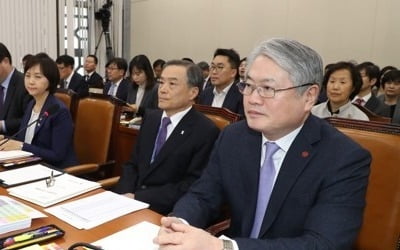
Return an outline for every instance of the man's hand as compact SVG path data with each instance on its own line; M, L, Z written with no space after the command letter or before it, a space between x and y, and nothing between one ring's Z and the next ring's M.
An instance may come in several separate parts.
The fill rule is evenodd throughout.
M222 241L203 230L185 224L177 218L173 217L164 217L161 221L161 228L157 237L153 240L155 244L158 244L160 250L205 250L203 249L212 250L220 250L224 247Z

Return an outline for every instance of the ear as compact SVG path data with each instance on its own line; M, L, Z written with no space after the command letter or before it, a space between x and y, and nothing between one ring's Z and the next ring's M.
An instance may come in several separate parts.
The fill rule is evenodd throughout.
M195 100L199 93L199 88L197 87L191 87L189 90L189 99L193 101Z
M314 84L307 89L303 95L305 102L305 109L308 111L312 110L311 109L315 104L317 102L320 91L320 89L319 85L315 84Z
M371 87L375 85L377 81L377 80L378 79L374 78L370 80L370 85Z
M238 73L238 69L232 69L231 72L231 77L235 78Z

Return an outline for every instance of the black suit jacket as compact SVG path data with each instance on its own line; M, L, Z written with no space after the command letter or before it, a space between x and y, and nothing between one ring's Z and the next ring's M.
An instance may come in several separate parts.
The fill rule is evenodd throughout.
M103 79L97 72L93 72L93 74L86 80L84 76L84 79L89 88L98 88L102 89L104 88L104 84Z
M376 114L381 116L390 117L390 107L386 105L374 95L372 94L369 100L365 103L364 107L368 109Z
M350 249L357 235L362 222L371 158L369 153L323 120L310 115L289 148L283 161L274 186L260 232L260 240L249 239L256 208L260 167L262 134L249 128L245 121L235 123L227 127L220 135L211 154L209 163L199 180L195 182L183 198L179 200L174 208L173 214L187 220L191 225L206 227L218 214L221 204L228 203L231 213L230 236L236 240L240 250L279 249Z
M235 113L236 113L240 114L243 118L244 114L243 101L243 97L241 93L239 91L237 86L236 85L237 82L234 82L228 92L224 100L222 107L226 108ZM211 106L214 98L214 92L213 94L214 87L206 87L201 93L199 97L198 102L200 104Z
M68 85L68 89L70 89L77 93L79 97L84 97L88 95L88 86L83 77L79 74L75 72L74 71L73 76L72 76ZM61 80L61 82L60 86L63 88L65 88L64 84L64 80Z
M131 83L129 80L125 79L123 79L120 83L117 90L116 97L126 102L127 102L128 92L128 88ZM107 82L106 82L103 90L103 94L107 95L112 83L109 81Z
M399 98L396 105L392 118L392 123L396 124L400 124L400 98Z
M157 109L158 107L158 84L156 84L153 88L149 89L145 89L145 91L141 102L137 112L136 113L137 116L143 116L146 109ZM135 104L136 102L136 97L138 89L138 85L134 83L131 83L128 87L128 91L127 102L131 104Z
M134 193L136 199L149 203L151 209L163 214L168 214L177 200L186 192L189 187L200 175L208 161L209 154L218 135L219 129L207 118L193 108L182 118L169 137L152 163L150 163L158 130L161 122L162 110L148 110L145 115L137 141L130 160L123 167L123 172L116 188L116 192L121 193Z
M0 109L0 120L4 120L6 128L6 135L11 135L17 132L20 126L21 120L24 114L27 105L31 99L31 97L26 90L24 84L24 75L20 72L15 69L11 77L10 81L4 102L2 111Z

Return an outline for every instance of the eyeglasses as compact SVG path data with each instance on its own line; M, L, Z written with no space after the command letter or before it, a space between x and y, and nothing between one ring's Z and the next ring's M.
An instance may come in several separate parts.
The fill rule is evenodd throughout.
M215 69L217 73L221 72L225 67L222 65L216 65L218 66L214 65L211 65L210 68L210 72L213 72Z
M237 86L240 92L244 95L251 95L256 88L257 92L261 97L266 98L272 98L274 97L276 92L279 92L297 88L314 85L314 83L308 83L297 86L295 86L287 88L277 89L267 86L258 86L254 85L244 82L238 82Z

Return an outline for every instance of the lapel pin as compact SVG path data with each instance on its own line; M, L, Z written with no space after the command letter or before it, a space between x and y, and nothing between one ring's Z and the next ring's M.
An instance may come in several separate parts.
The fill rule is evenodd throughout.
M301 154L302 157L305 158L309 156L309 152L305 151L304 150Z
M184 130L182 130L181 133L182 136L184 134Z

